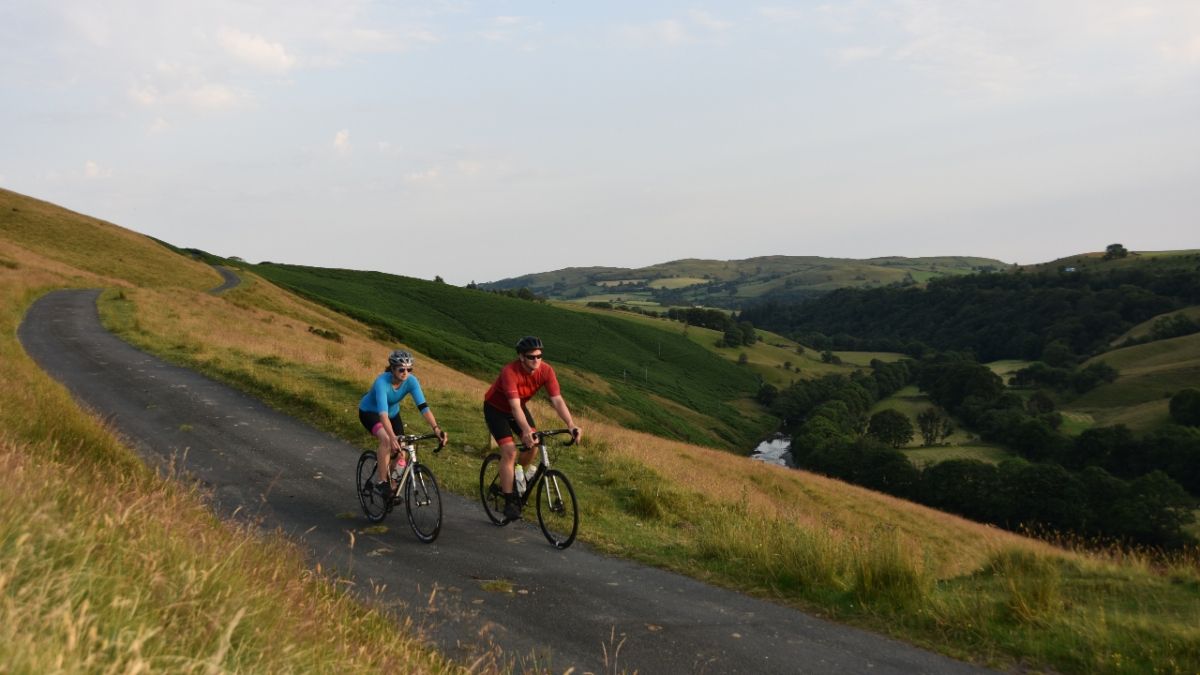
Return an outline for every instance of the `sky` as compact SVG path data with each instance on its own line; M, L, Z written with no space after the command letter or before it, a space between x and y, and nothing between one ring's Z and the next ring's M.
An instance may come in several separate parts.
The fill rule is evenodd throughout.
M1042 262L1119 243L1134 251L1200 248L1200 3L1193 0L894 0L830 2L482 1L413 2L0 0L0 185L181 246L244 259L389 272L461 285L577 266L637 267L684 258L737 259L773 254L845 257L971 255L1018 263Z

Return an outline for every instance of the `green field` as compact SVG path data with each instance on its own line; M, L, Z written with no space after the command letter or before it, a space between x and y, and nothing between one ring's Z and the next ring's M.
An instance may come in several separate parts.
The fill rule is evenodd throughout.
M147 470L105 423L74 403L67 391L33 364L16 340L16 328L33 300L52 288L108 286L99 307L106 324L143 348L227 380L278 408L352 441L369 442L345 408L371 374L371 363L395 341L380 331L400 329L453 350L487 346L436 316L420 326L382 319L367 326L287 293L247 271L239 288L217 297L205 292L220 281L211 268L125 230L0 189L0 423L0 462L8 479L0 483L1 670L21 673L62 672L550 672L547 663L491 652L492 660L476 660L465 642L453 650L463 664L434 652L402 607L363 608L345 578L334 577L281 534L217 519L202 494ZM574 477L587 511L580 538L596 550L668 569L1007 672L1200 673L1200 563L1195 552L1158 557L1139 550L1066 548L988 527L834 480L626 430L597 420L585 444L563 451L556 460ZM478 415L477 381L421 355L424 372L437 375L439 420L458 430L450 449L431 459L446 490L472 495L481 449L467 444L485 433ZM436 291L397 285L386 296L412 316L435 308ZM366 531L358 518L344 521L350 547ZM560 318L566 323L602 327L580 312ZM315 325L335 330L344 344L304 329ZM725 367L735 367L698 342L691 346ZM563 365L576 378L596 377L579 367ZM727 405L754 414L745 399ZM644 342L657 335L634 332Z
M1194 306L1167 313L1154 317L1135 326L1111 342L1112 347L1118 346L1130 339L1141 339L1149 336L1155 322L1162 318L1170 318L1176 316L1184 316L1196 321L1200 321L1200 306Z
M808 379L836 373L848 374L869 365L872 358L893 362L903 355L879 352L835 352L843 361L841 365L822 362L821 353L770 331L756 330L760 340L753 345L734 347L717 346L724 336L720 331L696 326L686 326L682 323L663 318L651 317L635 313L586 307L572 303L556 303L560 307L575 311L604 314L668 332L685 336L694 343L731 362L737 363L743 353L748 357L745 366L764 382L782 388L797 380ZM797 353L798 346L803 353Z
M984 442L971 433L963 430L961 424L955 421L955 430L937 446L925 447L917 425L917 416L926 409L935 407L926 394L919 391L915 385L909 385L877 403L870 411L870 415L885 409L896 410L905 414L914 426L914 439L902 449L905 455L918 467L950 459L969 458L992 463L997 463L1014 455L998 445Z
M646 285L652 288L662 288L673 289L682 288L694 285L706 283L705 279L694 277L667 277L653 280Z
M1081 413L1091 416L1097 425L1124 424L1137 431L1149 430L1168 421L1169 397L1182 388L1200 388L1200 333L1113 350L1095 357L1087 362L1103 361L1118 370L1118 377L1114 382L1102 385L1063 406L1063 411Z
M598 377L602 384L594 384L590 378L572 378L567 369L561 378L567 400L635 428L671 438L740 450L751 446L774 422L764 413L750 415L732 403L753 398L758 388L757 378L748 370L720 358L683 336L601 312L581 313L550 304L526 301L491 293L387 274L263 263L252 268L267 279L390 333L396 340L455 368L488 381L513 355L512 346L522 335L537 334L545 341L548 359L556 368L577 369ZM682 415L664 401L679 405L696 414ZM603 383L622 383L616 389Z
M1000 269L1008 265L994 259L954 256L919 258L888 257L863 260L809 256L765 256L742 260L678 260L635 269L601 267L564 269L484 283L485 288L506 289L527 288L539 295L554 299L575 301L587 297L602 296L624 282L623 295L650 299L656 292L679 291L669 302L734 307L741 306L742 301L768 298L778 294L785 297L818 294L845 287L876 287L896 283L923 283L932 278L970 273L982 268Z

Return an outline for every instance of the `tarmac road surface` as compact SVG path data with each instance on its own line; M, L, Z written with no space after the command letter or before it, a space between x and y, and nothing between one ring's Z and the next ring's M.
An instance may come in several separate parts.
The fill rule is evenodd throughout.
M549 546L534 523L522 522L498 529L489 522L477 501L443 492L444 520L440 537L431 545L416 541L401 509L388 516L386 533L369 535L355 496L354 472L360 449L280 413L231 388L137 350L101 328L95 304L98 290L50 292L32 305L17 333L30 356L84 405L112 424L151 466L173 462L210 489L221 514L260 519L263 527L278 528L311 551L311 559L351 579L363 595L414 618L431 641L451 657L470 660L497 645L505 658L559 672L722 673L964 673L986 671L879 635L825 621L786 607L595 552L582 542L563 552ZM587 503L581 503L581 534L587 534ZM436 473L439 459L426 450L422 457Z

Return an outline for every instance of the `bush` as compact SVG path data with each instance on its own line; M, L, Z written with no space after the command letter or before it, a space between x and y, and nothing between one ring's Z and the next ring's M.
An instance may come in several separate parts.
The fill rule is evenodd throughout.
M1189 388L1177 392L1170 400L1169 409L1172 420L1179 424L1186 426L1200 426L1200 390Z

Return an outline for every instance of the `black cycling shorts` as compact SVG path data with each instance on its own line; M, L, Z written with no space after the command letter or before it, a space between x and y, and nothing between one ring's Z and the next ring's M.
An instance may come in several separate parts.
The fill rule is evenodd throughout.
M375 427L382 424L379 413L366 411L359 409L359 419L365 429L373 436L375 435ZM403 424L399 414L389 418L394 432L398 435L403 434Z
M521 432L520 428L512 414L504 412L484 401L483 407L484 419L491 435L499 445L503 445L507 442L512 442L513 437L517 439L513 444L519 444ZM522 411L529 426L532 430L536 430L536 425L532 416L527 409L522 406Z

